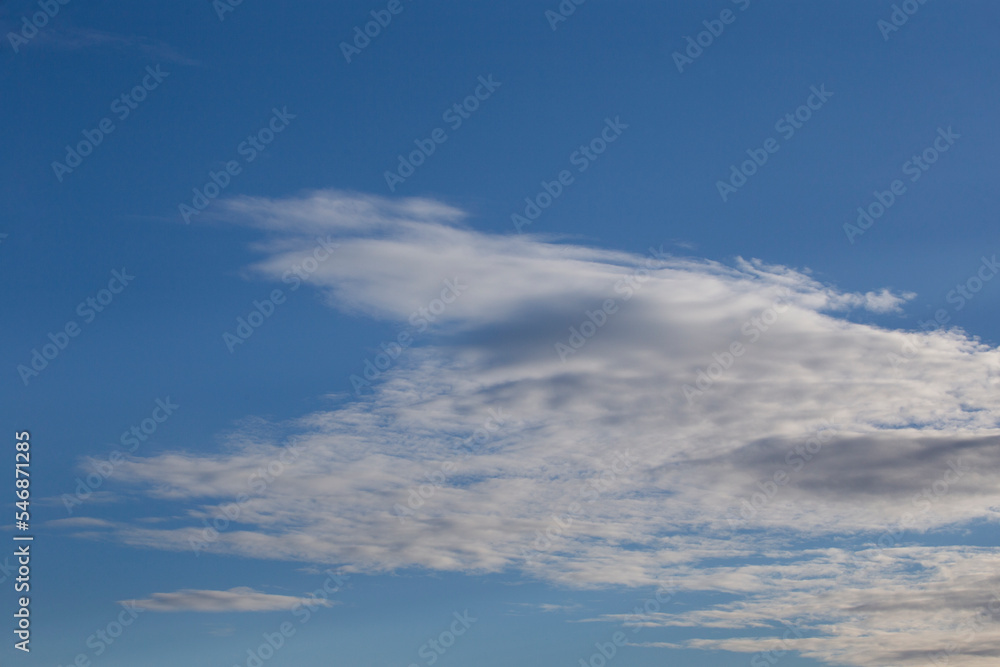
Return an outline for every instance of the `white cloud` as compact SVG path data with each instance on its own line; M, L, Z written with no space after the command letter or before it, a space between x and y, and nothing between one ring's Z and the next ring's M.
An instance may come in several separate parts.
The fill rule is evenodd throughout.
M602 618L644 628L679 627L736 629L765 628L764 636L692 640L669 646L750 653L791 650L828 663L866 666L943 664L978 667L995 664L1000 652L1000 579L997 574L998 554L993 549L901 547L860 553L858 563L843 561L846 554L838 549L803 555L795 565L764 565L751 568L761 583L757 591L736 601L707 610L664 612L637 617L607 616ZM668 647L658 642L641 642L641 646Z
M199 612L257 612L290 610L301 604L331 606L330 601L317 598L303 598L290 596L266 594L247 587L238 587L227 590L203 590L185 589L170 593L153 593L150 598L130 602L141 609L164 612L194 611Z
M438 299L445 279L466 284L461 296L433 315L433 333L400 355L366 398L283 425L287 436L251 431L233 436L225 453L169 453L126 461L115 475L151 495L197 504L189 520L170 526L117 526L116 538L137 546L183 550L202 535L201 518L217 516L243 493L238 518L207 547L219 553L344 565L348 570L377 572L412 566L470 572L517 568L525 574L570 586L652 585L661 574L673 577L682 590L723 591L744 599L690 616L655 618L654 623L741 628L772 622L788 611L787 600L799 602L818 636L796 639L796 650L830 661L861 665L920 663L917 654L862 652L867 636L897 649L937 621L937 609L918 606L903 612L872 607L865 613L883 626L857 620L876 592L902 596L917 590L937 601L952 580L942 561L954 560L970 578L985 575L997 552L958 546L920 547L922 576L905 572L899 524L914 534L996 521L1000 497L992 472L1000 461L997 418L1000 352L958 332L905 332L852 322L843 315L852 308L895 313L911 295L879 290L858 294L840 292L800 271L740 259L734 265L665 256L645 257L520 236L487 235L461 226L461 212L426 200L391 201L324 191L293 200L238 199L229 203L228 215L275 234L258 247L268 254L253 269L272 280L311 253L317 235L334 237L341 247L309 277L335 307L412 326L410 315ZM843 545L876 541L891 530L894 542L878 553L879 570L865 583ZM248 492L248 477L290 450L297 455L265 488ZM732 639L691 645L756 652L756 641ZM497 429L463 447L498 407L507 416ZM838 548L803 557L800 547L804 540L837 540ZM980 632L966 655L992 655L994 635ZM740 560L764 555L774 562L718 567L718 559ZM571 332L590 331L588 320L600 324L577 350ZM392 509L417 504L404 522ZM628 452L629 466L615 465L615 452ZM572 347L561 360L556 343Z
M565 613L569 613L579 611L584 608L579 604L567 605L551 603L510 603L514 606L544 613L552 613L556 612Z
M78 517L74 518L68 518L53 520L45 522L45 527L64 528L99 528L110 527L114 525L113 523L105 520L89 517Z

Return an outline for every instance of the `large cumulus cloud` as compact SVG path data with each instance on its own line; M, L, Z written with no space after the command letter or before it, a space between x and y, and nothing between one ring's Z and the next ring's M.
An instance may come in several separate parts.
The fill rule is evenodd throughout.
M226 219L265 229L264 258L249 270L265 280L276 280L310 256L319 239L339 244L333 256L308 274L308 282L346 313L396 321L401 329L428 334L392 358L391 367L349 404L273 428L235 433L225 453L172 452L127 461L116 475L137 490L185 504L189 514L173 524L116 524L106 530L128 544L165 549L189 549L193 541L220 553L325 563L373 572L413 566L466 572L511 570L570 586L651 585L666 574L682 589L726 591L741 601L684 615L666 613L646 619L651 624L746 628L793 618L808 628L789 645L813 658L858 665L919 664L948 637L926 632L951 609L971 613L989 602L978 582L993 582L994 549L913 544L927 531L951 531L996 520L1000 497L997 487L999 352L957 331L916 332L859 323L849 316L856 309L893 314L912 296L874 286L865 294L844 293L799 270L740 259L729 265L673 256L654 238L645 255L608 251L538 237L493 235L467 228L458 209L430 200L391 200L326 190L286 200L243 198L228 202ZM949 654L954 664L985 665L999 651L997 633L986 628ZM763 639L697 640L689 645L756 653ZM202 519L222 516L236 505L239 518L208 540ZM279 473L251 484L253 472L270 464Z

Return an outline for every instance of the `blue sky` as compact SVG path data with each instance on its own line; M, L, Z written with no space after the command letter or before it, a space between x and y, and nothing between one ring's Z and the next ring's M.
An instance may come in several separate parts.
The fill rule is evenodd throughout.
M0 648L11 663L62 665L247 665L267 635L294 628L263 665L449 665L600 665L599 646L626 636L607 664L917 665L944 650L953 665L990 665L1000 653L1000 634L990 624L959 626L989 605L996 580L998 318L996 211L997 8L988 2L686 3L679 7L647 2L364 3L36 2L0 3L5 123L2 330L4 424L32 437L32 653ZM89 639L118 620L126 600L139 612L113 643ZM302 603L326 584L335 590L305 618ZM17 605L9 576L2 608ZM430 646L455 628L453 646ZM858 228L859 207L874 217Z

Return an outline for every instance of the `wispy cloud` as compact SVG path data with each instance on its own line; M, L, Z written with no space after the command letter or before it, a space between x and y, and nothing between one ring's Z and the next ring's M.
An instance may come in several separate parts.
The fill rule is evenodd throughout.
M289 610L301 604L331 606L330 602L326 600L267 594L248 587L239 587L226 590L205 590L185 589L170 593L155 593L148 599L129 601L139 608L152 611L169 612L191 611L200 612L259 612Z
M513 606L544 613L567 613L579 611L583 609L582 605L578 604L566 605L550 603L512 603Z
M194 505L189 519L158 526L121 524L109 530L115 538L136 546L182 550L246 488L246 478L294 444L298 457L270 486L240 504L239 529L226 530L209 548L219 553L330 564L370 573L412 566L467 572L517 570L568 586L653 586L661 576L671 576L679 589L729 593L740 601L680 615L662 614L645 619L650 625L780 629L781 619L800 620L810 631L794 639L795 650L825 660L858 665L921 664L920 649L944 638L926 632L952 604L969 611L981 602L975 581L991 582L997 549L902 544L901 521L911 542L926 530L957 530L996 519L1000 496L992 472L999 463L1000 352L958 331L907 332L850 321L851 309L897 313L912 295L879 288L853 294L822 284L803 270L738 259L731 264L668 256L651 240L659 259L651 269L643 257L528 236L489 235L465 227L459 210L428 200L392 200L327 191L286 200L235 199L220 209L226 219L267 230L253 274L271 280L308 255L317 234L336 236L340 252L308 277L333 307L401 323L440 292L441 280L460 276L470 287L433 322L434 342L411 347L362 400L277 426L286 434L235 433L223 453L168 452L123 463L115 477L143 493ZM461 451L466 438L496 405L515 416L488 444L463 460L462 475L448 478L404 525L391 508ZM951 664L984 665L997 640L989 630L977 633ZM615 450L627 450L635 464L592 494L580 495L588 479L599 479ZM693 640L689 646L755 652L763 639ZM908 340L921 352L891 372L885 359ZM590 334L563 363L555 344L572 344L573 329ZM878 607L878 595L914 602L904 609ZM731 519L748 497L756 507L735 525ZM830 540L837 548L815 550L816 540ZM947 596L959 583L968 596ZM891 541L872 548L890 530Z
M757 636L690 640L677 644L644 643L646 647L693 648L751 653L791 650L828 663L865 666L942 664L978 667L995 664L1000 654L1000 578L996 573L999 558L995 549L952 547L901 547L860 554L871 561L863 568L845 566L842 550L805 554L794 564L757 566L751 570L761 582L759 589L745 598L707 610L653 614L638 618L606 617L602 619L647 627L754 629ZM807 568L813 571L812 576L803 576Z
M38 32L31 40L31 46L69 51L104 48L135 52L148 59L163 63L167 62L190 66L200 66L200 62L181 53L165 42L137 35L121 35L91 28L52 26ZM9 28L15 30L19 28Z
M97 528L110 527L114 525L113 523L105 520L89 517L77 517L73 518L68 518L53 520L45 522L45 526L56 528Z

